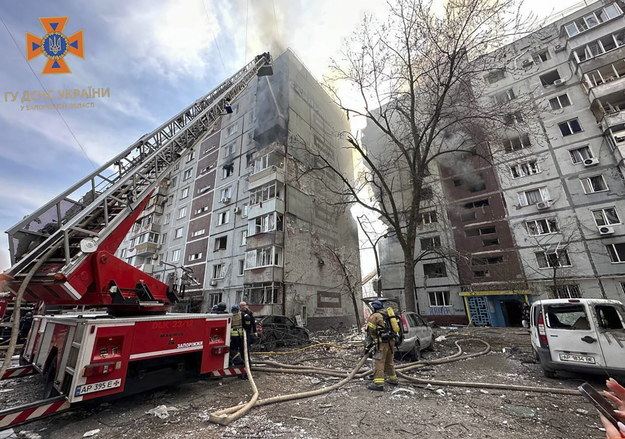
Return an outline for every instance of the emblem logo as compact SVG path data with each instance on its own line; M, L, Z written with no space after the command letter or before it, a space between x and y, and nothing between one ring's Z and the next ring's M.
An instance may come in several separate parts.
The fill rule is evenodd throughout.
M81 30L68 37L62 32L68 20L68 17L47 17L49 18L38 18L47 34L40 38L30 33L26 33L26 50L27 60L29 61L42 54L48 58L42 72L44 74L51 74L72 73L64 58L69 53L84 59L83 35L83 31Z

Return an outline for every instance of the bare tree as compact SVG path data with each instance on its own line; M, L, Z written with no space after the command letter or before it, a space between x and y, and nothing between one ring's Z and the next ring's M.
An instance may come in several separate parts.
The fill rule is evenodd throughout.
M345 248L337 248L323 243L322 251L326 254L331 257L334 263L330 265L342 279L341 291L346 292L350 299L353 307L357 328L361 328L361 315L358 301L361 289L361 281L355 273L359 273L355 263L359 260L357 253L347 254Z
M393 0L388 2L388 20L383 23L376 23L372 17L366 17L361 27L347 43L340 59L333 60L326 86L338 105L350 116L364 117L377 134L364 142L348 133L344 137L354 156L362 161L364 168L354 181L342 175L338 166L324 154L312 150L313 158L308 171L331 171L341 179L342 185L336 185L347 202L360 204L381 218L396 235L403 252L405 301L408 310L416 310L414 267L417 259L415 244L424 199L431 198L431 188L424 183L431 167L445 160L445 154L483 154L487 140L498 137L499 128L510 126L504 116L512 112L510 95L497 102L482 99L484 75L507 64L505 56L484 56L522 33L528 23L522 21L519 5L513 0L451 0L439 8L427 0ZM350 87L360 99L356 105L351 105L341 99L338 90ZM372 187L373 201L362 188Z

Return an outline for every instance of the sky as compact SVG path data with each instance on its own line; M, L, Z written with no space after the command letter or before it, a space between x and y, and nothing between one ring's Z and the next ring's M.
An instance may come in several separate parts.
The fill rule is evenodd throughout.
M257 54L268 51L277 56L287 47L291 48L318 79L322 78L332 57L337 55L343 42L357 26L366 11L382 17L386 14L383 0L181 0L109 0L101 2L78 0L22 0L0 3L0 45L2 52L0 73L0 231L6 231L20 220L86 176L141 137L205 94L246 64ZM69 37L82 29L84 46L84 58L69 53L63 58L72 72L65 74L41 74L47 59L40 55L28 61L26 57L26 32L41 38L45 33L40 17L68 17L62 32ZM525 7L540 18L574 5L572 0L528 0ZM9 268L8 239L4 234L0 239L0 271ZM74 91L89 93L89 87L94 90L108 90L107 96L74 97ZM68 105L62 109L37 108L46 104ZM50 100L44 99L43 90L49 91ZM88 104L81 108L71 108L72 104Z

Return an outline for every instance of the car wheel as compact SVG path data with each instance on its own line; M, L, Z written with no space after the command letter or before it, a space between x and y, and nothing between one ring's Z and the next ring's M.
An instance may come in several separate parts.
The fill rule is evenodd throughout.
M435 338L433 334L431 337L429 346L423 350L432 351L434 350L434 340Z
M420 346L418 342L416 342L414 347L413 348L410 352L409 357L412 362L419 361L421 358L421 351Z

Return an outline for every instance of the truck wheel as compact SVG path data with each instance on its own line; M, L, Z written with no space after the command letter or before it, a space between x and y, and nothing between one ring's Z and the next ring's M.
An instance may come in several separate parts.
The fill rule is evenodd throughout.
M47 370L44 375L44 391L43 395L44 399L52 398L59 394L54 385L55 378L57 371L56 354L52 359Z

